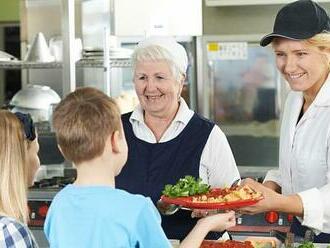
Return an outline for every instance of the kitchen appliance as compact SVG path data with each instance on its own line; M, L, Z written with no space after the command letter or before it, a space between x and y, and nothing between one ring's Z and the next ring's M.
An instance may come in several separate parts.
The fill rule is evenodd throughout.
M51 121L53 109L56 105L56 104L60 102L60 98L57 93L47 86L37 85L27 85L27 87L17 92L14 96L10 102L11 111L16 112L29 113L35 123L36 128L38 133L38 139L40 148L39 153L40 161L42 165L55 164L59 164L64 162L64 159L59 150L57 146L56 138L54 132L52 132L52 128Z
M280 75L277 71L272 50L260 47L259 42L261 35L207 35L197 39L197 58L197 70L198 106L199 112L217 123L225 134L231 147L242 178L250 177L262 182L268 170L278 166L279 134L279 126L282 106L287 90L286 85L281 80ZM274 229L281 231L288 231L292 217L285 214L273 212L254 215L241 215L237 220L237 226L230 230L237 235L251 234L256 235L263 235Z
M60 177L55 177L42 179L34 183L33 187L29 189L28 197L29 215L30 219L28 225L33 234L37 241L40 247L49 247L48 243L46 239L43 231L43 227L48 210L50 206L51 202L55 196L64 186L68 184L73 183L76 177L76 173L75 169L71 168L64 168L64 175Z
M282 83L280 75L277 71L272 50L260 47L258 42L261 35L243 35L215 36L209 35L198 39L198 47L197 51L200 58L197 62L198 77L197 81L198 95L198 108L200 113L215 121L225 133L233 151L238 166L255 168L266 172L263 168L278 167L279 123L283 101L287 92L286 84ZM252 173L247 175L241 173L241 177L254 176Z
M59 103L61 99L57 93L47 86L39 85L27 85L27 87L17 92L14 96L10 102L10 106L13 106L12 112L18 112L29 113L32 117L35 123L41 122L45 122L43 121L49 122L52 114L52 110L55 104Z
M68 173L66 170L64 177L55 177L42 179L35 182L33 186L29 190L28 199L28 203L30 212L30 216L29 227L42 227L45 219L48 208L52 200L57 193L68 184L70 184L74 182L76 175L75 169L70 169Z

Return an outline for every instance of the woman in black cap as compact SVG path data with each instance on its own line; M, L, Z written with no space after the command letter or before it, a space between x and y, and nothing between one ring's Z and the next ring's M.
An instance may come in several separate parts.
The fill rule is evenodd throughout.
M300 0L284 6L277 14L274 25L273 33L265 36L260 43L262 47L271 44L275 53L277 68L288 83L292 91L288 95L284 110L281 129L279 159L279 170L268 172L263 185L249 179L244 182L257 190L263 192L264 199L253 206L240 209L241 213L253 214L273 210L292 214L295 216L290 230L297 235L304 237L307 230L311 229L315 233L314 242L330 243L330 78L329 74L330 68L330 19L325 10L315 2L308 0Z

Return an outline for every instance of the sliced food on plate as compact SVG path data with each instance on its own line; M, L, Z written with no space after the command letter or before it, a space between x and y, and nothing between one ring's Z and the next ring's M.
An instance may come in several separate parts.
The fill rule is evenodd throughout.
M179 205L183 207L194 209L232 209L255 204L257 202L263 198L262 193L257 192L247 185L241 186L236 186L224 188L211 188L208 184L202 183L202 179L196 179L191 176L186 176L183 178L179 179L177 183L173 185L166 185L162 193L161 200L166 203L171 204Z
M258 199L262 197L262 193L254 191L253 189L246 185L241 187L240 186L236 186L231 188L218 189L214 189L209 192L209 194L206 194L195 196L192 199L193 202L200 203L206 202L209 203L221 203L237 201Z

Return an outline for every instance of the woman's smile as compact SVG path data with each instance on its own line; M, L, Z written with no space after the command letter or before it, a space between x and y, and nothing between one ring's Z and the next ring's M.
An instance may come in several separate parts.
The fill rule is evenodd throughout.
M182 88L182 83L177 81L173 75L172 71L167 62L163 60L157 61L142 61L137 63L135 72L134 81L135 88L140 102L141 106L147 114L160 116L165 117L169 116L173 116L176 112L179 106L178 102L179 98Z

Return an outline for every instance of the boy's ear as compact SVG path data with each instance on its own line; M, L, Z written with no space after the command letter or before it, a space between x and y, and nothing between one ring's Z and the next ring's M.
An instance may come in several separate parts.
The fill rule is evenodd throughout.
M119 153L120 151L120 141L122 137L120 135L119 131L117 130L113 132L111 136L111 144L113 153Z

